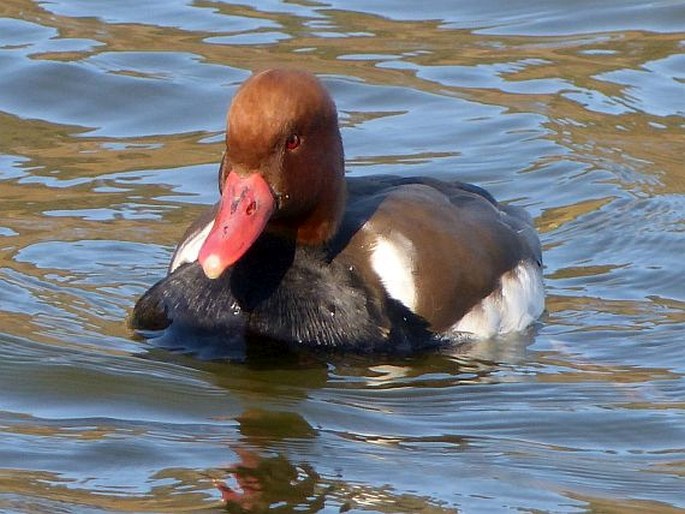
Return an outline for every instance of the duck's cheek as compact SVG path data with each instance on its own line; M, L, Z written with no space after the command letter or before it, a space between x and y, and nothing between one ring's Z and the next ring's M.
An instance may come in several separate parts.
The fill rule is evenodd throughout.
M231 171L228 175L223 188L222 196L214 223L199 253L198 260L206 276L211 279L218 278L226 268L233 265L248 250L264 229L275 209L275 200L268 184L260 174L253 173L243 177Z
M278 197L278 211L277 216L280 218L297 218L308 214L315 207L320 195L320 183L317 176L309 178L293 173L275 185L274 189Z

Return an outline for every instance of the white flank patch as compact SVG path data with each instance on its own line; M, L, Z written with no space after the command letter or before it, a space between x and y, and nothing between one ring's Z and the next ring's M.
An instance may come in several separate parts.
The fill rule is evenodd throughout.
M544 309L544 291L541 271L536 264L529 262L524 262L502 276L500 287L474 307L458 322L449 331L460 333L466 332L471 333L480 338L486 338L501 334L523 330L535 321L542 313Z
M371 266L379 277L389 296L394 299L399 301L412 311L416 309L417 293L414 278L414 248L410 240L398 233L393 235L392 239L379 236L375 243L371 256Z
M181 265L185 263L190 263L197 260L200 250L213 226L214 222L212 221L206 225L203 229L181 243L181 244L177 249L169 269L169 273L171 273Z

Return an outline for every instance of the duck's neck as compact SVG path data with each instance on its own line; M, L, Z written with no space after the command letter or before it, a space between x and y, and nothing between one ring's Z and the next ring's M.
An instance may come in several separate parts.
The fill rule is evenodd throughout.
M347 195L344 177L340 176L338 180L330 181L323 192L315 209L298 224L296 232L296 239L299 244L312 245L317 245L322 244L330 240L337 232L341 222L345 207Z

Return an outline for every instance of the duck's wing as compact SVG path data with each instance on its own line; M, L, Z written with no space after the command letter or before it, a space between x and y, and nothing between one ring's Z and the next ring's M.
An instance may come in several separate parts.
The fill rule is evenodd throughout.
M475 306L502 287L502 278L520 265L536 267L533 279L539 282L540 245L530 218L522 209L501 205L484 189L469 184L425 178L370 177L348 181L348 211L340 234L347 234L348 243L340 251L342 257L364 263L380 280L388 294L428 321L433 331L443 332L451 328Z

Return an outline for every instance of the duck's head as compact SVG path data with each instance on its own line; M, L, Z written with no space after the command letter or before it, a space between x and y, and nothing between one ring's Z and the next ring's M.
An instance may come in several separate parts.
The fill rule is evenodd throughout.
M264 230L295 239L297 243L312 245L324 243L335 234L341 219L345 201L344 158L335 105L329 94L315 76L303 71L272 69L252 75L238 90L229 109L225 153L219 173L220 202L214 224L199 253L199 262L208 278L216 278L241 258Z

